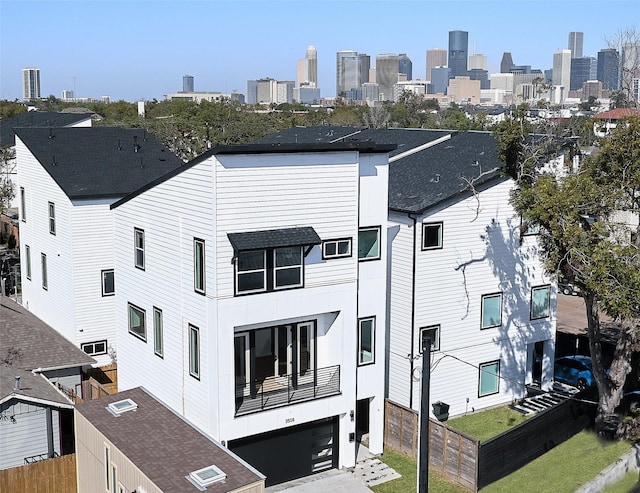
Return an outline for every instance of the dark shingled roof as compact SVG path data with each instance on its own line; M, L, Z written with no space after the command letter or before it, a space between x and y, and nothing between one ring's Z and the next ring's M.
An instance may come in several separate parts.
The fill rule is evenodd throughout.
M227 477L224 483L215 483L207 487L208 492L222 492L231 491L262 480L263 476L173 412L144 389L140 387L76 405L76 410L110 441L164 493L183 493L200 491L184 478L191 472L213 465L222 470ZM125 412L117 417L111 414L106 408L109 404L128 398L132 400L138 405L138 410Z
M236 233L228 233L228 238L236 251L241 251L304 245L316 245L321 243L321 239L312 227L296 227L280 229Z
M57 407L73 408L73 404L59 391L54 386L49 380L41 374L35 374L30 371L15 368L10 366L0 365L0 402L4 402L15 398L20 400L33 401L45 401ZM14 390L16 376L20 376L19 390Z
M7 350L11 348L19 351L19 356L13 359L11 367L27 370L85 366L93 364L95 360L33 314L6 296L0 298L0 358L5 358Z
M267 143L271 144L286 143L329 143L347 140L349 135L360 132L368 127L337 126L329 125L318 125L316 126L298 126L283 130L275 134L269 135L255 141L255 143Z
M5 146L15 146L15 135L14 128L19 127L66 127L91 118L91 113L68 113L50 112L30 111L14 117L0 120L0 145Z
M389 209L411 213L419 213L443 201L469 190L469 181L474 180L474 187L479 188L488 182L501 177L503 164L497 157L497 141L489 132L471 132L453 133L450 139L439 144L403 158L389 165Z
M183 162L159 141L143 129L127 129L111 127L92 127L90 128L16 128L16 133L55 181L70 199L119 198L124 196L181 166Z

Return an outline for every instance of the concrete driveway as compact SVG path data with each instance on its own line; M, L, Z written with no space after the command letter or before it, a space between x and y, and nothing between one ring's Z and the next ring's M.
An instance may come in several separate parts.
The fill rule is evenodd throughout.
M282 492L283 493L314 493L323 492L327 493L331 492L350 493L371 493L371 490L361 481L355 477L352 472L345 470L332 469L327 471L295 480L285 483L268 487L264 490L268 493Z

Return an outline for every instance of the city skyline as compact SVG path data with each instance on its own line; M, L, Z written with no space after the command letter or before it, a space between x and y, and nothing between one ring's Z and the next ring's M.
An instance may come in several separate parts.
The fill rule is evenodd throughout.
M63 90L71 90L77 98L110 96L112 100L164 99L164 95L181 89L184 74L193 75L195 91L237 92L245 94L248 80L270 77L279 80L296 80L297 60L304 58L307 47L314 44L317 51L318 86L323 97L336 96L336 53L342 49L368 54L374 60L380 54L407 54L413 64L413 79L426 80L426 51L436 48L448 49L449 31L468 31L468 56L477 53L487 56L489 73L498 73L503 52L511 52L515 65L527 65L544 70L552 67L554 53L567 47L569 32L584 32L583 56L595 56L618 31L632 26L602 23L602 4L594 1L538 2L533 10L528 2L489 1L479 4L469 1L326 1L310 4L287 1L244 0L239 2L206 0L185 2L147 0L101 2L0 0L0 99L22 99L21 70L27 67L38 67L41 72L41 95L60 97ZM633 1L615 0L616 8L632 7ZM392 29L394 13L403 29ZM384 33L374 24L383 23L390 28ZM370 13L364 17L353 14L364 10Z

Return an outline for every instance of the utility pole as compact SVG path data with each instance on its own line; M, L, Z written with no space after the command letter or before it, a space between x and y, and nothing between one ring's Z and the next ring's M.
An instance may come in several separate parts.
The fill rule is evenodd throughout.
M430 384L430 357L432 341L428 331L423 331L421 343L422 347L422 373L421 396L420 421L420 433L418 471L418 493L428 493L429 442L429 406Z

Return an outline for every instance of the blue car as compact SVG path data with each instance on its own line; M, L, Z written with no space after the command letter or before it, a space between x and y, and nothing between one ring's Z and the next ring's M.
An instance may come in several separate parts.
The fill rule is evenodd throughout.
M577 355L575 356L567 356L556 359L554 365L554 377L556 381L576 387L580 390L584 390L595 385L595 381L592 370L592 361L590 357Z

